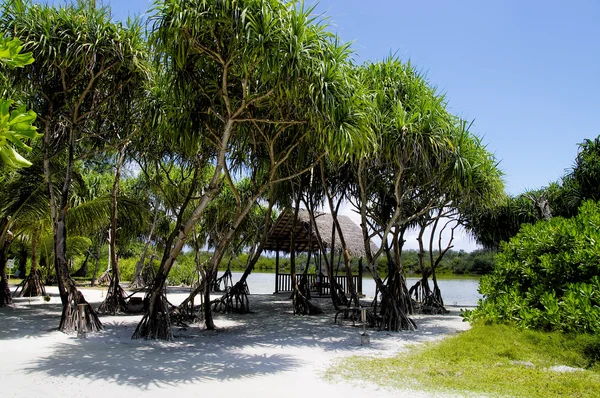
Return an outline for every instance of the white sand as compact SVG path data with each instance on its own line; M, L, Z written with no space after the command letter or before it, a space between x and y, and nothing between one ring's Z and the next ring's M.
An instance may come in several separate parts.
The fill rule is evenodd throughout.
M469 328L458 315L458 308L444 316L420 316L415 318L419 329L415 332L392 333L369 331L371 342L369 346L360 346L360 329L345 320L343 325L334 325L329 299L316 299L317 303L330 311L322 316L294 316L291 311L291 304L285 295L250 295L250 306L255 313L247 315L216 315L217 331L205 331L196 326L183 330L174 327L175 342L135 340L130 339L141 316L101 316L105 331L81 339L57 331L61 307L56 288L48 288L52 298L48 304L39 298L27 299L17 298L13 308L0 308L0 389L2 397L158 397L194 396L203 397L293 397L428 397L432 395L423 392L380 389L361 381L334 380L323 378L324 372L340 358L353 355L366 356L390 356L405 349L407 345L434 340ZM83 289L86 300L98 304L102 299L102 290ZM176 303L187 295L169 294L169 301Z

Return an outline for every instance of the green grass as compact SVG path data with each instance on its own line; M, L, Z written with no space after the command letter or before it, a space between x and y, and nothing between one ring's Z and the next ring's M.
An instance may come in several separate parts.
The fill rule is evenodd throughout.
M344 369L343 377L360 378L385 386L435 391L449 391L462 394L521 397L598 397L600 393L600 336L580 335L569 335L523 330L501 325L476 325L471 330L439 342L414 347L408 352L392 358L374 358L352 357L335 366L335 373L339 374L339 369ZM586 369L580 371L561 373L548 370L549 367L560 365Z

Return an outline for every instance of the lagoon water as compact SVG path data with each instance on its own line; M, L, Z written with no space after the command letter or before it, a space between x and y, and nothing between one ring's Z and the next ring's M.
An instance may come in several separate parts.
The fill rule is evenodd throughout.
M450 306L475 306L478 300L482 297L478 292L479 281L476 279L442 279L438 281L445 305ZM274 292L275 273L252 273L248 278L248 286L251 294L270 294ZM366 275L363 278L363 293L368 297L373 297L375 293L375 284L370 276ZM418 281L418 278L407 278L407 283L409 287ZM232 272L233 276L233 281L236 282L241 276L242 272Z

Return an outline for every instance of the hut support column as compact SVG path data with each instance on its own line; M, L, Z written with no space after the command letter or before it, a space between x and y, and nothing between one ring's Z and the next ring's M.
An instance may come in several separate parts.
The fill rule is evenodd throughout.
M363 271L362 256L358 261L358 282L357 291L358 295L363 295L362 289L363 287L363 279L362 281L363 275Z
M279 293L279 242L277 243L276 256L276 265L275 284L275 294Z

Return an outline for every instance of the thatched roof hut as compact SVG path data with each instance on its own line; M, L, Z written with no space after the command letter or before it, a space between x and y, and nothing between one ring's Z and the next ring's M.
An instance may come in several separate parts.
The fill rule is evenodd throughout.
M300 209L298 215L298 220L296 224L295 235L295 250L298 252L306 252L310 247L312 251L319 251L317 228L324 245L328 249L332 249L332 231L334 227L333 218L331 214L325 213L315 213L316 227L312 225L308 210ZM290 210L285 210L279 217L271 228L264 250L290 252L292 230L294 223L294 212ZM338 215L338 220L340 224L349 253L354 257L360 258L365 256L362 229L351 220L348 216L342 215ZM339 236L336 230L335 243L335 250L342 250Z

